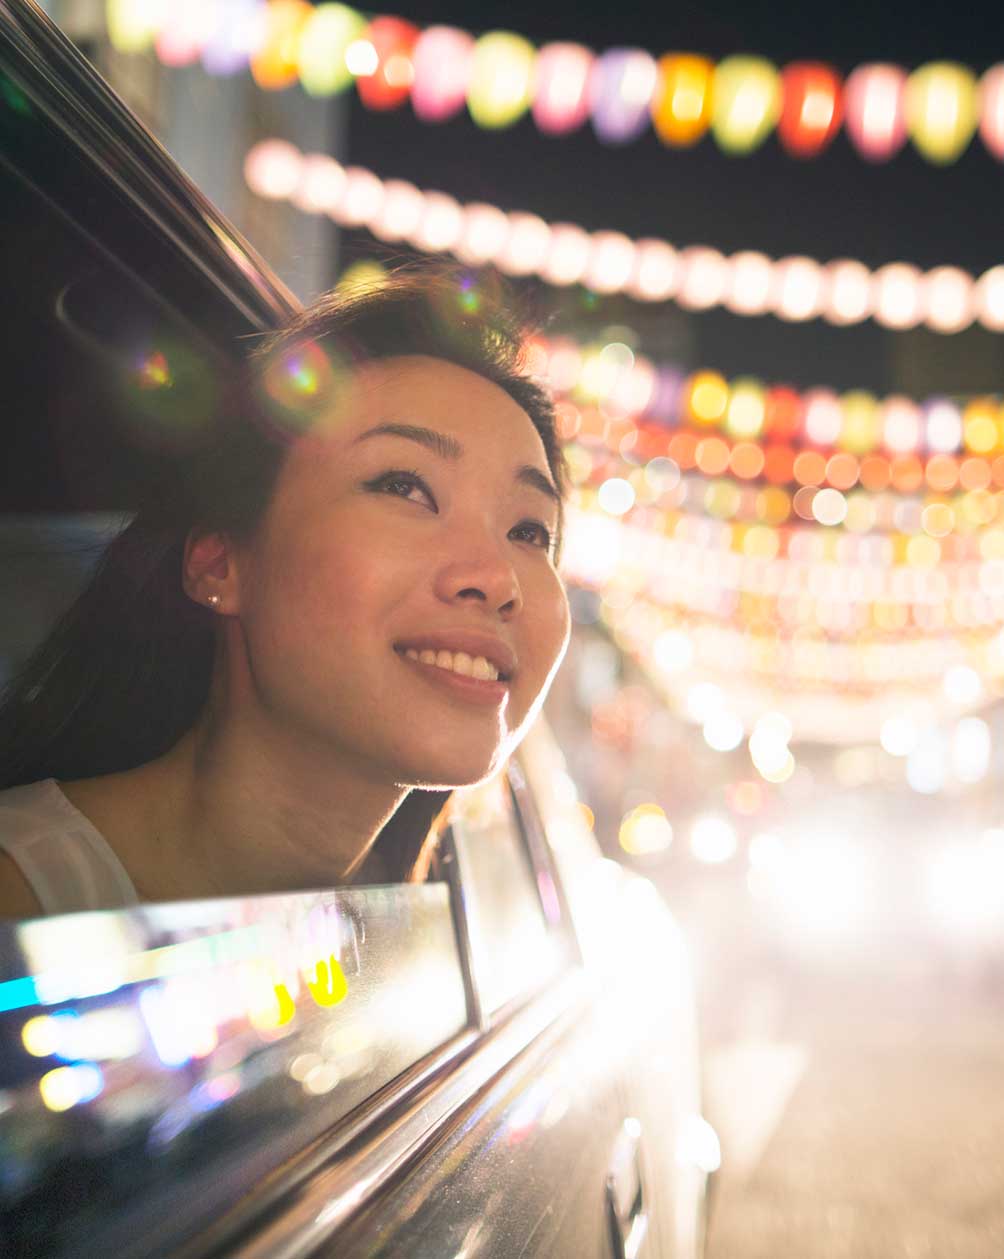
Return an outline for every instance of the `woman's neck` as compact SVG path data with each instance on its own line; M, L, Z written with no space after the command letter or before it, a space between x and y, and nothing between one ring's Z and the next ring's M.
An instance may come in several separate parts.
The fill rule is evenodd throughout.
M352 764L296 734L256 728L256 721L216 721L209 713L164 756L131 771L64 785L63 790L114 848L144 901L247 895L335 885L346 881L362 860L379 830L406 794L402 787L368 778L364 766Z

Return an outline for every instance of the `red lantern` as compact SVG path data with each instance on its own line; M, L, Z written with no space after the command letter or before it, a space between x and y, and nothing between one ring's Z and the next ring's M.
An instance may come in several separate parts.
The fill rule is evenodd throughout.
M782 143L791 155L802 158L814 157L830 144L840 127L843 115L842 80L835 70L825 64L813 62L798 62L786 66L781 73L783 104L777 130Z
M788 441L800 435L804 418L804 406L801 395L795 390L786 386L775 386L766 391L764 431L772 438L779 441Z
M420 33L419 28L403 19L382 15L371 21L361 42L370 45L375 55L373 69L363 61L363 70L370 70L358 74L356 84L360 98L369 109L388 110L399 107L409 96L414 76L412 53Z

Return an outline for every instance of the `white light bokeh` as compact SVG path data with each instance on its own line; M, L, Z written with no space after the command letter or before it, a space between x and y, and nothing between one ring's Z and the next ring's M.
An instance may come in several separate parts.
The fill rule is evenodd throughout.
M694 857L707 864L723 864L735 855L738 845L738 838L734 827L723 817L712 815L704 815L696 820L691 830L690 845Z
M710 714L703 724L702 733L707 744L714 750L722 752L732 751L741 744L745 734L743 724L740 718L725 708Z

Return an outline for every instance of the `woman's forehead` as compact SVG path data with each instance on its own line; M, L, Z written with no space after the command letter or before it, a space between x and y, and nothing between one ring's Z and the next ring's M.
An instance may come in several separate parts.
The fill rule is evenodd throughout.
M320 417L319 428L323 435L350 444L369 428L387 422L420 424L455 436L463 446L490 438L518 444L522 454L543 453L543 444L528 414L503 388L474 371L445 360L416 355L373 360L357 365L340 385L333 406Z

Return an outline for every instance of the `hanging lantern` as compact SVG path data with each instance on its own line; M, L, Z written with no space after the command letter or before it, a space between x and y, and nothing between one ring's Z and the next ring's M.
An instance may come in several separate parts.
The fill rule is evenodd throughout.
M1004 266L999 265L989 270L981 276L977 283L976 294L976 301L979 321L991 331L1004 331Z
M264 14L257 0L225 0L216 12L213 29L202 50L202 64L207 73L216 76L231 75L246 67L252 54L260 45L264 35Z
M729 399L729 386L720 374L710 371L700 371L691 376L684 387L683 410L686 417L691 423L703 426L712 426L720 424L727 411Z
M956 160L969 144L976 127L978 118L976 82L973 73L966 67L957 63L939 62L921 67L910 75L906 85L905 104L907 124L915 145L928 160L940 164L949 164Z
M316 7L301 33L299 52L299 75L302 86L309 95L321 98L343 90L351 84L353 77L346 63L346 50L364 35L367 23L363 17L348 6L337 3L325 3Z
M773 285L774 274L772 261L765 255L755 251L742 251L729 258L729 278L724 300L726 307L736 313L746 315L761 315L769 309Z
M472 120L485 129L498 129L510 126L527 110L530 102L536 53L533 45L520 36L498 30L482 36L475 42L467 101Z
M178 67L190 64L199 58L200 53L215 29L218 18L217 8L203 0L176 0L175 4L167 11L165 20L154 41L155 52L162 64L172 67Z
M251 57L250 64L251 73L258 86L266 90L280 90L293 84L297 80L299 42L301 33L313 13L313 7L305 0L276 0L265 7L263 39L260 46Z
M959 332L973 322L976 315L975 281L968 273L956 267L944 266L929 271L922 279L922 301L925 321L928 326L939 332L950 334Z
M837 259L825 266L826 281L823 305L825 317L829 322L839 325L846 325L860 322L871 315L873 308L873 282L871 273L861 261L847 259Z
M536 60L532 112L535 123L541 132L554 135L568 133L582 126L589 114L589 80L596 57L587 47L572 43L553 43L540 48Z
M663 142L674 147L690 147L699 141L709 127L711 114L711 92L714 70L714 64L706 57L686 54L666 54L657 63L657 83L652 103L652 119L655 130Z
M779 259L773 268L772 309L779 318L795 322L814 318L819 312L823 301L824 275L822 267L811 258L800 256Z
M106 0L106 23L109 40L116 51L122 53L141 53L149 50L158 31L162 14L157 8L136 0Z
M649 123L651 102L656 88L657 73L655 60L642 49L616 48L603 53L595 62L590 81L590 106L595 133L603 143L622 144L636 139Z
M465 103L469 86L474 47L474 37L461 29L445 26L432 26L423 31L413 49L414 80L411 91L412 106L417 117L426 122L435 123L442 122L458 113Z
M881 414L875 397L866 391L853 391L844 394L840 400L843 420L838 440L839 447L856 454L867 454L879 445L881 435Z
M873 283L874 305L873 316L876 322L886 327L899 330L916 326L920 321L923 313L922 300L922 273L910 263L889 263L875 272Z
M844 89L845 127L855 147L865 159L874 162L888 161L900 150L906 138L906 126L904 104L906 72L898 66L882 63L861 65L850 75Z
M805 158L816 156L831 143L841 124L843 107L840 76L828 65L812 62L788 64L781 72L782 107L778 125L778 135L786 150L795 157Z
M719 63L714 73L712 103L711 128L716 141L725 152L735 155L749 154L761 145L778 120L781 103L780 78L774 66L762 57L732 56Z
M647 301L663 301L675 294L679 276L679 266L676 252L667 242L656 239L644 239L636 242L635 269L628 291L637 299Z
M1004 160L1004 64L998 64L985 72L980 81L979 90L980 135L988 151L999 160Z
M942 453L955 453L962 444L963 427L962 416L957 405L947 398L934 397L927 400L922 409L922 415L926 444L929 450Z
M908 398L893 394L885 400L881 407L881 426L883 443L887 451L894 455L908 454L916 451L920 446L922 419L920 408Z
M419 35L419 29L411 23L397 17L381 16L371 21L362 37L349 46L346 53L348 65L356 76L356 86L360 99L370 109L384 111L399 107L409 95L414 77L412 52Z
M801 395L795 390L786 386L775 386L767 390L765 398L765 408L764 425L766 433L772 438L779 441L789 441L801 433L804 415L804 405Z
M725 417L725 427L731 436L741 439L757 438L763 430L765 419L765 391L761 382L753 378L740 378L732 382Z

